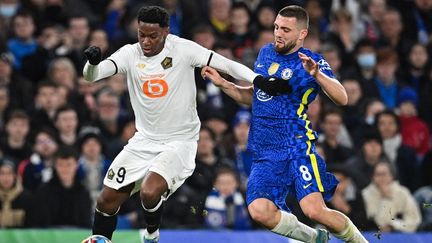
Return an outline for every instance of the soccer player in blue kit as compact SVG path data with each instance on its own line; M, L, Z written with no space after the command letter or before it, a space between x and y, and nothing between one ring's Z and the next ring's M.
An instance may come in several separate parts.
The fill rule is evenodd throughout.
M331 68L322 56L302 47L308 32L308 13L300 6L288 6L279 11L274 24L275 43L265 45L261 50L255 63L255 72L264 76L271 76L284 79L291 86L291 93L272 96L256 87L240 87L222 78L215 69L205 67L202 72L203 76L212 80L214 84L238 102L248 104L252 103L252 120L249 135L249 147L253 153L253 163L247 190L247 200L249 213L254 220L275 233L305 242L328 242L328 233L324 230L316 230L299 222L286 205L285 201L288 194L294 194L299 202L303 212L311 219L323 225L336 237L346 242L368 242L349 218L340 212L328 208L323 200L329 200L333 194L338 183L334 175L327 173L325 161L316 152L314 143L318 136L312 129L306 113L309 104L314 100L321 88L336 105L347 105L347 92L332 73Z

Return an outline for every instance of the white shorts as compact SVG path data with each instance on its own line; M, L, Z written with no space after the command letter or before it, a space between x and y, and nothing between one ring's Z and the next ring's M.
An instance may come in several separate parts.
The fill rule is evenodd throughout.
M189 176L191 176L195 168L195 158L197 150L197 141L182 141L160 142L151 141L136 133L129 141L123 149L116 157L112 163L104 179L104 185L117 190L134 182L135 186L131 193L132 194L140 190L142 180L149 171L155 172L163 177L167 181L169 192L162 197L165 200L180 187Z

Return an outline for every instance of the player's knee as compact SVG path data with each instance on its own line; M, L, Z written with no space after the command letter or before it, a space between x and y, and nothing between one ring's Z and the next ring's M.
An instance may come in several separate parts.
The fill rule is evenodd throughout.
M102 194L98 197L96 207L100 212L105 213L111 215L115 214L118 211L119 205L118 206L115 200L110 200L110 197L104 197Z
M144 188L146 189L141 189L140 194L140 196L141 200L146 208L151 208L155 206L159 202L161 198L161 194L157 189L149 188Z
M321 218L324 213L325 207L324 207L321 205L310 205L310 206L303 209L303 213L309 218L312 220L317 222L321 222Z
M269 205L268 207L267 203L253 201L248 207L248 210L250 215L253 220L259 223L266 225L266 223L272 219L274 217L273 210L270 210Z

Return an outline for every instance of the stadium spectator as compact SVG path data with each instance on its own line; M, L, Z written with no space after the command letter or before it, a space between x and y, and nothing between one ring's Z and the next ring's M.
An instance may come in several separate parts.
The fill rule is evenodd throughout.
M3 85L0 85L0 133L2 133L4 132L5 124L9 108L9 104L10 100L9 91L7 87Z
M342 142L338 139L338 135L340 135L344 125L343 120L342 114L340 110L333 109L329 109L322 114L321 125L322 132L318 140L322 143L325 155L326 155L326 162L328 165L333 164L342 164L352 155L353 151L347 146L351 141L346 142ZM348 139L350 139L349 136L348 134Z
M0 85L6 86L9 91L9 98L10 96L9 105L10 107L16 109L22 109L27 110L32 102L32 98L33 88L32 84L26 79L18 72L14 71L12 67L13 61L13 57L11 53L6 52L2 52L0 55Z
M379 25L384 14L387 10L387 5L386 0L369 0L366 7L366 11L360 16L361 22L365 27L364 37L373 43L377 42L381 35L381 31Z
M331 43L339 47L340 55L343 64L348 64L351 59L350 53L354 50L355 45L358 40L358 31L354 27L355 22L354 22L352 14L348 10L344 8L339 9L334 11L330 16L330 22L329 31L324 38L326 42Z
M112 149L117 151L117 145L119 142L119 136L123 128L125 120L120 116L120 97L116 94L111 90L111 89L107 88L100 91L97 97L97 115L96 120L91 124L100 128L101 134L102 139L106 142L106 151L110 151Z
M239 191L239 182L236 174L232 169L226 168L219 168L216 174L213 189L208 195L205 200L205 211L206 209L205 223L207 227L215 229L221 229L246 230L251 228L251 224L245 201L242 195Z
M368 98L379 98L379 92L375 84L373 79L375 74L375 70L377 62L377 57L376 50L373 44L370 40L366 39L361 39L357 44L354 51L353 56L353 60L352 60L354 67L353 71L354 75L358 76L364 94L367 94Z
M400 131L402 138L402 144L414 149L420 162L423 157L430 149L430 131L428 128L426 123L420 118L418 116L417 106L419 101L418 96L414 89L407 87L401 90L399 94L398 102L400 125Z
M430 183L429 185L421 187L417 190L414 193L414 197L421 212L422 221L421 222L418 229L420 231L432 231L432 210L430 210L428 206L432 204L432 187Z
M353 133L358 126L360 125L361 121L361 114L360 109L363 102L364 97L363 92L361 88L360 82L355 78L347 77L341 81L347 93L348 97L348 105L341 107L343 114L343 122L345 126L351 137L354 135Z
M430 95L432 91L431 61L430 54L429 54L426 46L419 43L412 45L410 51L409 56L407 61L410 67L406 72L404 78L407 82L415 91L419 99L417 107L419 113L419 117L426 121L430 128L432 125L432 99Z
M208 22L214 31L216 37L220 40L228 40L228 34L230 19L230 12L232 5L231 0L209 0L208 15Z
M49 128L43 128L35 132L33 142L33 153L29 157L24 160L20 162L18 169L18 174L20 177L25 188L33 192L38 188L40 184L47 182L52 178L53 170L52 168L53 164L53 155L57 150L59 142L57 138L55 131Z
M54 122L57 129L61 144L66 145L75 146L77 141L77 134L79 129L79 125L78 116L76 111L73 107L69 106L63 106L58 109L54 118Z
M256 23L260 31L265 30L273 30L273 24L277 13L273 5L270 1L262 1L258 6L255 12L254 16L256 16Z
M103 183L103 179L111 163L111 161L107 159L103 153L103 142L101 138L99 129L96 127L88 127L90 126L82 128L78 136L78 142L77 146L80 152L80 155L78 161L79 165L80 179L82 180L85 187L90 192L90 196L92 200L93 211L96 204L96 199L102 188Z
M31 194L27 190L23 188L20 181L17 176L14 163L5 159L0 162L0 228L16 228L29 227L31 219L32 198Z
M31 152L31 148L30 144L27 139L28 135L30 131L30 121L28 115L24 111L16 110L12 111L7 120L5 126L5 133L0 140L0 151L2 152L3 156L8 158L15 163L16 167L20 161L30 156Z
M63 38L62 45L56 49L57 55L69 58L74 64L76 71L80 73L85 63L85 59L82 53L84 49L88 44L88 40L90 33L89 19L82 15L78 15L68 18L68 27L67 31L63 34Z
M362 143L362 139L365 131L367 131L374 127L376 114L380 112L385 110L385 105L379 99L375 98L367 98L362 105L361 110L360 112L361 116L360 122L355 130L351 132L353 140L355 146L359 147Z
M250 10L247 5L243 2L237 2L232 5L230 16L230 22L229 35L230 45L236 58L239 59L243 56L243 53L246 48L251 48L253 45L253 39L254 31L251 27L252 18L252 14Z
M34 106L33 106L30 114L31 120L31 125L33 129L37 130L45 126L55 129L54 120L55 115L62 102L61 96L59 93L58 85L52 82L46 81L38 84L37 92L34 98Z
M364 131L363 134L361 144L361 148L359 152L351 157L346 161L346 168L348 168L352 171L351 176L357 186L361 190L367 186L371 182L373 171L374 166L378 163L382 161L388 161L385 156L381 137L378 131L374 129L370 128Z
M38 46L35 52L29 55L24 57L22 61L22 73L27 79L31 80L33 84L37 84L41 80L42 80L47 76L47 72L49 65L57 56L56 49L61 45L62 39L62 34L64 33L64 29L57 23L50 23L42 27L37 37Z
M51 180L41 185L35 193L35 205L34 227L46 228L47 227L72 227L89 228L91 225L91 212L92 208L90 195L88 190L83 186L78 178L78 155L73 147L60 147L54 156L53 161L54 174Z
M366 231L371 230L376 228L376 225L371 221L367 219L366 214L364 202L361 194L361 190L355 182L351 176L352 168L345 165L334 165L329 167L329 171L333 173L339 181L339 183L336 189L335 193L332 198L329 202L330 207L344 213L351 219L354 224L358 226L360 230Z
M27 12L22 11L13 16L12 21L12 29L14 37L10 39L7 44L8 45L8 49L14 56L13 68L18 71L22 69L22 61L24 57L33 54L36 50L38 46L37 42L34 38L35 26L34 20L31 14Z
M377 53L377 57L376 74L374 78L374 82L377 89L379 93L379 97L388 109L392 109L396 108L397 104L397 100L398 94L402 85L401 81L398 78L396 72L399 65L399 57L397 53L394 49L386 47L387 48L381 48Z
M420 224L422 219L419 208L413 196L408 189L394 180L396 176L396 170L390 163L384 162L380 162L375 165L372 179L372 183L362 190L362 195L365 202L366 212L368 219L373 220L376 224L381 232L388 232L392 231L403 232L414 232Z
M242 193L246 193L246 188L252 165L252 152L247 149L248 135L250 127L251 117L251 113L247 110L243 108L239 110L233 120L232 125L232 136L229 136L230 140L224 143L225 156L233 162L235 171L239 177L239 189Z
M414 150L402 144L402 138L400 132L400 122L398 116L392 111L386 110L376 114L375 124L383 140L383 146L384 152L390 163L395 167L398 174L398 179L401 184L413 191L418 187L418 176L417 166L418 164L416 155Z
M403 34L404 24L402 21L401 15L399 11L395 9L389 8L383 13L379 24L380 30L382 34L377 44L380 47L386 46L390 47L396 51L399 57L404 57L408 56L409 50L411 46L414 41L407 38L407 36ZM400 66L406 66L406 62L405 59L400 59L399 62Z

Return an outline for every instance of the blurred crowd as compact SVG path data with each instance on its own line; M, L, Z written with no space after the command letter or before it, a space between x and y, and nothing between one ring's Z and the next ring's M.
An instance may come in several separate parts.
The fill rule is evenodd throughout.
M432 230L432 153L431 148L432 108L432 0L243 0L0 0L0 228L23 227L69 227L90 228L96 198L102 186L102 181L111 162L135 132L133 112L130 105L125 76L116 75L96 83L89 83L82 78L82 69L86 61L82 50L91 45L100 46L105 58L125 44L137 42L136 10L145 5L161 5L170 12L170 32L193 41L252 68L259 49L265 44L273 41L273 22L279 9L289 4L302 5L310 14L310 25L305 47L322 54L347 91L349 100L347 107L336 107L325 95L321 95L309 106L308 117L320 135L316 148L326 161L329 170L337 175L340 184L328 206L346 213L361 230L411 232ZM251 115L249 107L239 106L208 80L203 80L197 68L196 77L198 111L202 122L199 138L195 172L166 203L162 228L227 228L240 230L260 227L251 222L246 210L244 193L250 171L252 153L246 148ZM133 197L120 209L117 229L145 228L139 197ZM287 202L296 214L301 214L295 198L288 197ZM299 216L306 224L315 224ZM248 84L226 77L239 84Z

